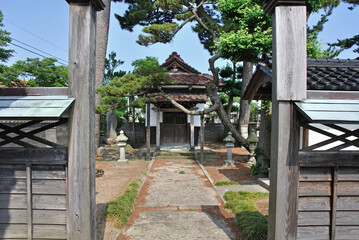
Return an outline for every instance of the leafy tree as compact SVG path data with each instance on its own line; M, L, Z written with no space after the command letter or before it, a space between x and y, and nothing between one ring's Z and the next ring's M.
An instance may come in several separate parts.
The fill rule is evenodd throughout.
M328 21L328 17L332 12L334 8L340 4L340 0L322 0L316 5L320 6L315 9L316 11L320 8L324 8L325 12L320 19L316 25L312 28L308 28L308 56L315 58L332 58L338 56L343 50L352 48L354 45L358 47L352 51L359 53L359 35L356 35L350 38L340 40L338 39L336 43L327 44L331 47L325 50L323 50L321 45L318 40L318 33L322 31L324 24ZM347 8L350 10L352 10L359 5L359 0L343 0L341 1L353 5Z
M96 111L99 113L103 113L110 109L124 109L128 107L127 100L124 100L125 97L134 97L131 107L142 107L147 102L154 99L148 96L153 97L161 93L161 90L156 87L169 81L169 75L165 73L166 69L160 68L156 57L147 57L144 59L135 60L132 64L134 68L133 72L125 75L121 77L117 76L112 79L107 85L103 85L95 91L102 95L102 103L100 106L96 106Z
M242 84L241 80L242 78L243 66L241 65L237 66L237 65L234 61L231 68L230 64L225 66L227 67L222 68L219 73L223 80L224 84L222 88L222 93L226 95L225 99L219 94L221 101L225 108L228 117L230 118L230 115L233 110L233 103L235 102L236 96L241 96L242 88Z
M8 47L12 40L10 36L10 33L2 29L3 26L4 28L4 24L2 23L3 19L3 15L0 9L0 60L1 62L5 62L11 57L14 50L6 49L6 47Z
M351 47L356 46L356 49L352 50L355 52L359 54L359 35L356 35L351 38L341 39L343 40L338 40L338 42L330 45L331 46L336 47L334 46L341 48L338 51L340 52L346 49L350 49ZM358 60L359 58L359 57L357 58Z
M16 63L9 67L4 65L0 66L0 83L7 87L60 87L67 86L68 82L68 68L65 66L56 66L57 59L53 58L45 58L41 60L38 58L28 58L24 61L20 60L16 62Z
M116 53L113 51L109 53L108 58L105 59L105 69L104 80L104 84L108 84L114 77L121 77L125 75L126 73L126 72L121 70L117 71L115 71L118 67L124 63L124 61L119 60L121 59L116 59Z
M353 46L357 46L356 47L353 51L359 54L359 35L358 35L353 36L353 37L340 40L338 39L337 43L329 44L332 48L333 47L339 52L343 51L343 50L352 48ZM353 10L355 8L359 5L359 0L341 0L344 2L348 3L352 5L353 6L349 7L349 10ZM339 47L339 49L338 49L334 47ZM359 59L359 57L356 58Z

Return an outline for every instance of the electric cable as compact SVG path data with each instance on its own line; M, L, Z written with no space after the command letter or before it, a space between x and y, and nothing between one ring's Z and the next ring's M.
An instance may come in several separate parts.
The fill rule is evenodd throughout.
M13 40L20 43L21 44L25 45L26 46L34 49L48 55L57 59L58 60L60 60L65 63L67 64L69 63L65 60L55 56L39 49L25 43L15 39L16 38L12 38L12 40Z
M3 18L3 19L12 24L16 26L26 32L46 42L49 44L50 44L60 49L65 52L69 52L68 51L57 45L52 43L45 39L37 35L32 33L26 29L16 24L5 18Z
M49 58L45 56L35 52L24 47L18 45L11 42L10 44L11 44L22 49L37 55L42 57L45 58ZM64 66L66 66L68 65L61 63L59 60L58 63Z

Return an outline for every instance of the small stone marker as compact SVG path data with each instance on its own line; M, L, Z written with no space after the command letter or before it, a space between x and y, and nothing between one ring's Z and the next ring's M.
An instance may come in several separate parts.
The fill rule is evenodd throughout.
M256 161L254 151L259 140L256 134L254 129L252 129L247 139L247 141L249 144L250 156L250 160L249 158L248 164L251 166L256 164Z
M232 159L232 149L234 146L235 139L232 137L232 133L230 132L228 132L228 136L222 140L226 143L225 145L227 148L227 158L224 162L224 166L228 166L231 167L235 166L235 162Z
M125 136L123 129L122 131L121 129L120 134L116 139L116 141L119 143L117 144L120 148L120 159L117 161L120 163L127 163L128 161L127 159L126 161L125 154L125 147L127 143L128 137L126 137L126 134Z

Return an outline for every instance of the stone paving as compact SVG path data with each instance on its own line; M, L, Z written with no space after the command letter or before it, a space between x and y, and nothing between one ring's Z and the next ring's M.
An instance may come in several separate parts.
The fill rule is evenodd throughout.
M221 239L225 240L230 239L241 239L234 221L232 215L223 208L223 202L195 160L189 159L189 157L176 155L167 156L155 159L147 179L142 188L136 202L132 215L118 239L164 240L191 239Z

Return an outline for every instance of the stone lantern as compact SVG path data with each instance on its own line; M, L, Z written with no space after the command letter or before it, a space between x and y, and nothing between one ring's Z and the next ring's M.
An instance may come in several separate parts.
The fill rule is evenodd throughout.
M116 139L117 142L119 143L116 145L120 147L120 160L119 158L118 162L127 162L126 158L125 157L125 147L127 143L128 137L126 137L126 134L125 136L123 129L122 131L121 129L120 134Z
M232 133L230 132L228 132L228 136L223 139L224 143L225 141L225 145L227 148L227 158L224 162L224 166L235 166L235 162L232 159L232 149L234 146L235 139L232 137Z
M256 147L256 145L259 141L259 140L256 134L254 129L252 129L247 139L247 141L249 145L250 153L250 158L248 162L249 166L250 164L251 166L256 164L256 160L254 154L255 156L254 152Z

